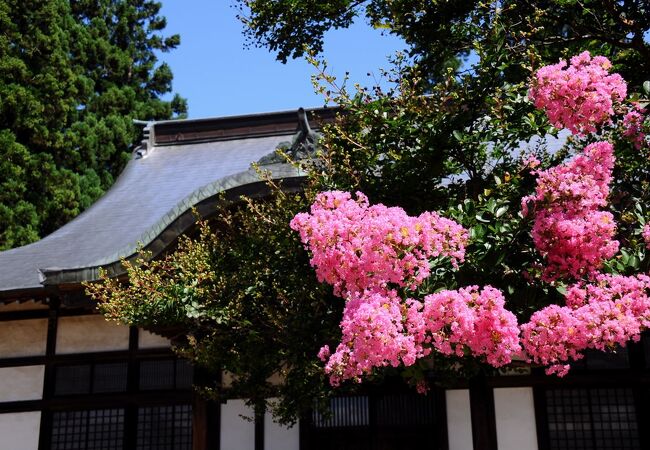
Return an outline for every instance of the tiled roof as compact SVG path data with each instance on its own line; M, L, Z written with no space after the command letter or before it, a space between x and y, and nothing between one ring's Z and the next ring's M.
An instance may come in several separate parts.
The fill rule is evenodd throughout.
M219 193L224 192L234 200L242 194L257 195L266 188L250 164L275 151L280 143L291 141L299 123L296 112L232 118L161 122L149 125L152 134L148 149L141 148L137 154L145 156L130 161L112 188L91 207L72 221L50 235L32 244L0 253L0 297L8 298L43 289L44 285L71 283L95 279L101 266L115 276L121 272L120 258L132 257L141 245L156 254L160 252L196 221L191 208L196 207L203 216L214 211L218 204ZM274 163L264 167L273 177L297 181L303 175L289 164ZM257 116L261 127L255 127Z

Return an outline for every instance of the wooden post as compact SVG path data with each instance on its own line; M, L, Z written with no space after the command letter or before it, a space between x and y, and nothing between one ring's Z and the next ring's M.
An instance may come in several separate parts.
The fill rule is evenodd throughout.
M46 340L46 344L45 365L42 400L45 406L54 394L54 378L55 376L53 363L56 353L56 345L60 299L58 295L49 295L49 313ZM48 408L44 407L41 411L41 417L39 435L39 450L46 450L50 448L50 444L52 427L52 413Z
M206 399L195 391L192 394L192 418L193 450L220 450L220 438L221 420L220 416L221 408L221 404L213 400ZM200 368L195 367L194 372L194 384L198 385L215 384L209 382L210 374Z
M487 385L485 374L481 373L470 379L469 384L470 402L473 444L474 450L497 450L496 426L494 404L493 389Z

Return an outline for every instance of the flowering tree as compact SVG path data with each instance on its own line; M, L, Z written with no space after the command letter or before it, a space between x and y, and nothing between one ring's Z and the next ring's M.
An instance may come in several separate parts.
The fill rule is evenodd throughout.
M326 344L319 353L334 387L349 378L358 381L380 366L409 366L433 353L476 357L496 368L510 363L514 357L547 366L547 373L567 374L569 361L580 359L586 349L610 350L640 338L640 334L650 323L650 277L644 274L630 276L603 273L607 262L619 252L614 215L607 210L616 158L613 143L617 133L632 141L637 150L645 146L643 109L634 103L626 104L627 85L619 74L609 74L610 60L584 52L570 60L540 68L534 75L528 97L547 114L551 124L591 142L572 159L533 173L536 177L536 192L522 198L522 218L532 217L531 242L541 259L535 280L526 272L530 284L568 282L564 306L552 304L533 313L529 321L518 326L515 314L507 310L503 292L491 286L470 286L430 293L415 290L431 275L431 270L448 259L455 270L465 259L469 233L461 224L429 211L412 218L399 207L370 206L367 197L358 191L356 200L346 192L328 191L317 195L310 212L297 214L291 223L308 250L319 280L334 285L334 294L346 300L341 327L342 337L333 354ZM616 129L613 117L624 114L622 129ZM532 156L525 160L526 167L536 167L540 162ZM420 392L427 390L421 378L415 381ZM642 230L645 239L650 233L648 225Z
M182 239L177 249L160 260L128 265L129 284L106 278L87 288L107 317L130 324L177 330L176 351L216 375L203 391L215 397L243 396L256 406L270 406L281 421L291 422L335 391L400 374L422 392L428 389L433 366L437 382L491 372L514 362L545 366L549 373L565 374L570 361L581 358L587 349L611 351L637 338L647 325L650 226L646 226L650 196L650 173L645 104L634 92L642 86L625 84L605 58L583 53L564 63L526 48L527 56L515 58L499 46L499 34L489 34L474 46L481 59L467 75L450 72L434 85L418 68L398 58L394 90L347 90L322 70L320 91L347 111L322 129L321 151L314 160L301 162L308 175L301 195L288 195L273 185L273 195L263 202L248 201L224 210L193 239ZM227 388L215 382L222 369L234 374L234 382ZM283 381L279 386L268 382L278 371ZM265 404L268 397L281 398L279 403Z

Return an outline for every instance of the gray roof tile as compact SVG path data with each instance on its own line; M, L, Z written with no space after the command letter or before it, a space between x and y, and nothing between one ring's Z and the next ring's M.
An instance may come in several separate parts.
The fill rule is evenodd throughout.
M72 221L52 234L30 245L0 252L0 292L25 290L42 287L42 270L89 268L89 276L95 274L97 266L112 263L133 254L139 243L146 245L155 238L183 213L199 202L225 189L259 181L254 171L250 169L250 163L274 151L278 144L290 139L287 135L154 147L145 158L131 160L113 187L91 207ZM286 165L276 165L277 176L296 176L297 172Z

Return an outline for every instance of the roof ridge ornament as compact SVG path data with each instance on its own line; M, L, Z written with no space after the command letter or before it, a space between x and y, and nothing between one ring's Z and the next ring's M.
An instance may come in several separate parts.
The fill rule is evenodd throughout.
M154 127L155 121L146 121L135 119L133 121L134 125L139 125L144 126L142 131L143 135L139 146L136 147L133 152L133 159L140 159L145 158L154 147L155 139Z
M301 107L297 110L298 122L298 128L291 141L284 141L278 144L275 151L268 154L259 159L256 164L261 165L266 165L278 163L287 163L286 157L282 153L289 157L292 161L297 161L311 158L315 155L321 135L311 128L305 109Z

